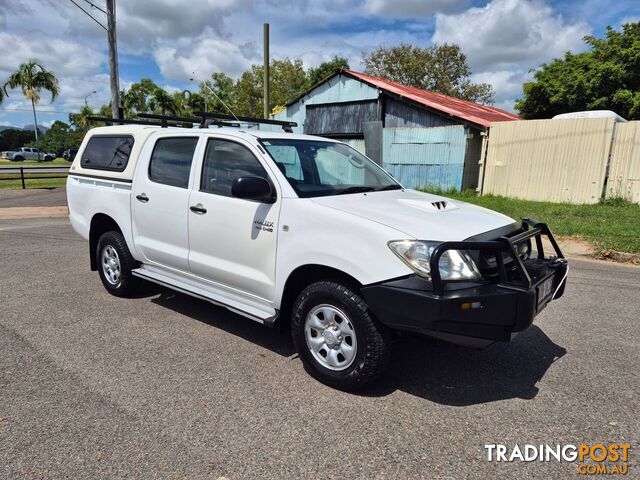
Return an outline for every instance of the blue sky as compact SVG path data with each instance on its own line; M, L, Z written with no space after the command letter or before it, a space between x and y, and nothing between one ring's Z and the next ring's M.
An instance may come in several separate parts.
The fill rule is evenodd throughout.
M271 23L271 52L274 57L302 58L308 68L337 54L348 58L353 69L360 70L362 54L381 45L392 45L405 42L424 47L436 43L451 42L459 44L467 55L476 80L491 83L496 91L496 106L511 110L524 82L531 78L531 70L569 50L576 52L584 50L583 35L601 35L608 24L618 28L624 21L640 21L640 1L636 0L490 0L126 0L118 0L117 6L121 87L125 87L143 77L149 77L169 89L190 88L189 78L203 79L216 70L236 77L252 64L261 62L262 22ZM38 58L60 78L61 95L52 105L45 95L39 105L39 121L47 125L57 119L66 120L69 112L78 111L89 93L88 104L96 108L110 99L105 32L68 0L0 0L0 82L4 82L11 71L29 58ZM9 91L9 97L0 106L0 125L23 125L32 123L30 108L18 91ZM93 14L102 21L102 12L93 9ZM104 0L91 0L95 5L104 6ZM76 0L84 7L91 8L85 0Z

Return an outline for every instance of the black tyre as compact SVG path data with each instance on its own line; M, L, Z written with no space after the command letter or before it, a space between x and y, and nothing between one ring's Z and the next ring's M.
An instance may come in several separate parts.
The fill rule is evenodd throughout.
M105 233L99 238L95 254L100 278L107 291L115 296L126 297L134 295L139 291L140 283L140 279L132 275L131 271L137 267L137 263L131 254L121 233L114 231L110 231Z
M45 156L44 159L44 161L52 161L55 159L51 156Z
M16 156L15 156L13 160L16 161L24 161L24 157L19 155L18 155Z
M378 324L372 316L366 303L355 288L332 281L320 281L309 286L301 292L294 304L292 311L292 337L299 355L307 371L323 383L342 390L358 390L376 378L383 372L389 356L390 344L389 334L382 325Z

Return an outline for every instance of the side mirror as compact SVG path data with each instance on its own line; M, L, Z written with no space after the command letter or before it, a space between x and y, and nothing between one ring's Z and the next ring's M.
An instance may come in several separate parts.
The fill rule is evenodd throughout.
M265 179L260 177L248 177L239 177L234 179L232 184L231 191L233 197L261 202L262 203L275 203L275 196L272 190L271 184Z

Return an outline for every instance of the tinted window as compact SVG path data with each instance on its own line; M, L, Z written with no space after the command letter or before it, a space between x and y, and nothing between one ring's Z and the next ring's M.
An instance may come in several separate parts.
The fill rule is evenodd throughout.
M231 187L234 179L245 176L255 176L268 179L268 175L258 160L249 149L237 143L224 140L212 139L208 141L203 167L201 182L201 190L207 192L231 197Z
M178 138L164 138L157 141L154 148L151 159L149 169L149 178L153 181L159 183L183 188L187 188L191 166L198 138L190 138L180 137Z
M81 164L82 168L104 170L123 171L126 167L134 141L133 137L129 136L94 136L89 140L85 149L82 155Z

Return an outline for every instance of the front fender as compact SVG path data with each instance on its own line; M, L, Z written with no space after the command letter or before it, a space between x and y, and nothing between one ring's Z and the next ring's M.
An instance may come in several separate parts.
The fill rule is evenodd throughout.
M411 270L393 254L387 245L388 240L406 238L406 234L384 225L344 212L324 207L306 199L284 199L281 212L276 265L275 306L280 305L284 288L287 280L293 271L302 266L311 264L329 267L347 274L363 285L379 282L412 274Z

